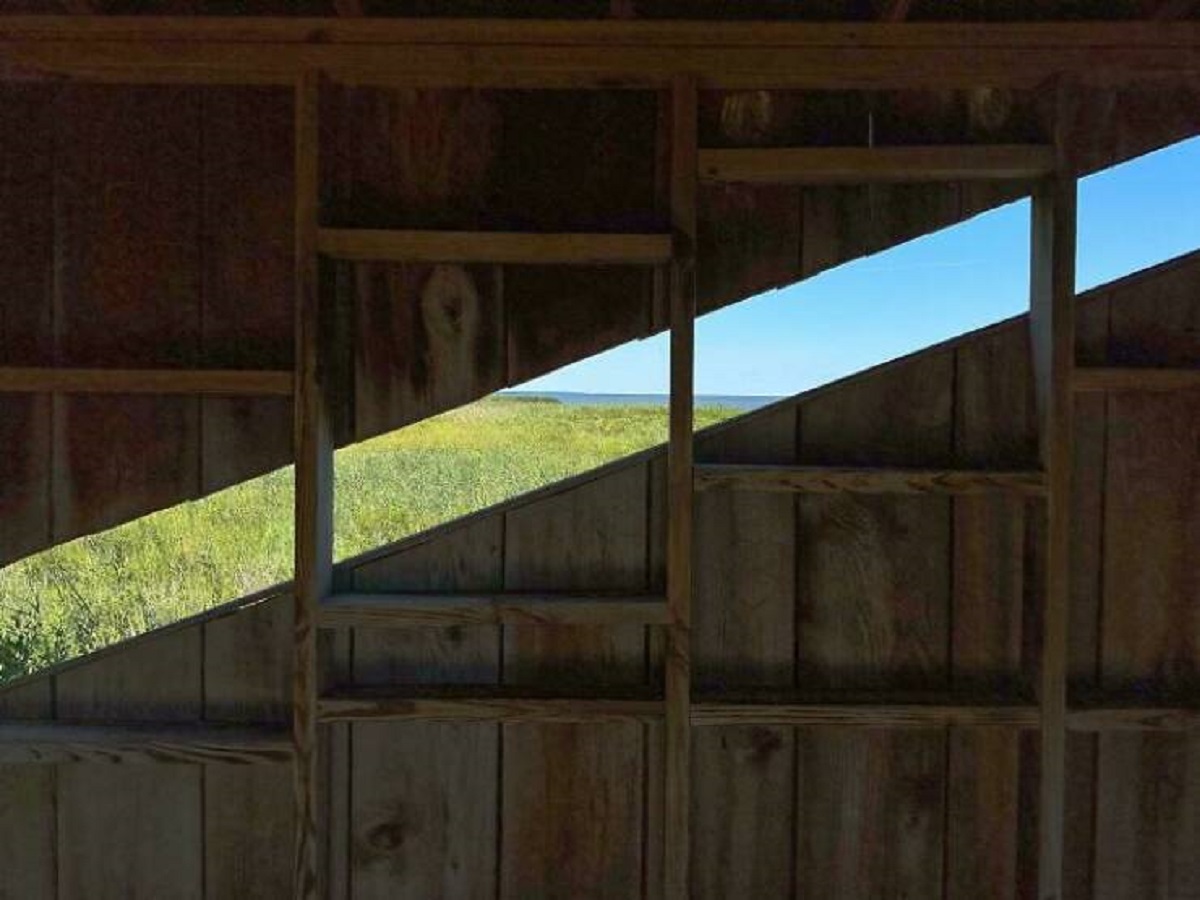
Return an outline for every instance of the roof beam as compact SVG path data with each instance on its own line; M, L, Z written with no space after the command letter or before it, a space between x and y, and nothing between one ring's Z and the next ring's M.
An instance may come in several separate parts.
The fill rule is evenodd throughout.
M129 83L293 83L300 71L318 69L343 82L438 87L663 87L677 77L695 75L705 89L826 89L1032 87L1064 72L1097 84L1155 77L1193 77L1200 73L1200 23L862 23L608 21L297 19L173 17L21 16L0 19L0 80L54 76Z

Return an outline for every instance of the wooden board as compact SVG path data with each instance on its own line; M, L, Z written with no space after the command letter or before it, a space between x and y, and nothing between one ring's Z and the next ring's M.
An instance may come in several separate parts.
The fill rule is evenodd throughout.
M594 725L512 725L503 728L501 823L501 896L507 900L532 900L581 896L627 899L641 894L646 793L644 763L646 750L644 728L637 724L598 724ZM644 589L648 581L646 515L648 495L647 466L638 465L505 515L505 588L510 589ZM505 684L551 684L560 688L644 683L647 640L642 626L505 629L503 667ZM568 533L574 538L566 544L560 538Z
M950 618L950 689L971 692L1030 696L1033 643L1027 624L1026 598L1032 590L1027 557L1033 535L1031 523L1041 514L1038 502L1010 496L992 495L953 499L953 605ZM1033 775L1021 762L1036 741L1012 731L963 729L950 731L947 762L946 893L948 898L989 898L1014 900L1029 889L1033 868L1029 865L1034 808L1020 803L1034 782ZM996 333L959 347L955 354L955 453L958 464L996 467L1030 465L1036 460L1036 431L1032 404L1028 336L1021 329Z
M700 494L696 500L695 591L692 646L693 680L697 688L792 687L794 678L795 558L796 500L788 495L721 493ZM791 898L795 786L794 732L788 727L752 726L693 731L692 798L692 897L700 898L754 897L759 898ZM745 426L700 440L696 456L701 461L788 463L795 457L796 411L788 407Z
M53 362L53 313L49 274L53 259L52 157L43 151L53 136L54 94L47 89L7 85L0 89L0 291L5 299L0 307L0 365L43 365ZM51 415L52 400L47 397L0 395L0 441L6 449L0 456L0 566L44 546L50 541Z
M60 253L56 269L56 326L59 364L69 366L188 366L196 361L200 345L201 217L199 91L73 86L62 91L55 213ZM57 402L55 425L56 481L54 503L55 539L61 540L111 525L196 495L199 489L199 400L186 398L116 398L68 397Z
M939 689L947 684L951 577L951 508L947 498L801 497L798 527L797 676L802 685L835 688ZM796 872L798 891L822 895L867 896L897 892L913 896L933 896L942 890L946 741L944 733L817 729L798 733ZM860 379L804 403L799 410L800 464L943 465L953 458L953 354L939 350L890 369L885 378Z
M261 766L231 766L215 764L206 766L203 779L205 891L209 898L288 897L292 889L291 854L279 851L292 845L294 830L291 765ZM273 722L285 727L289 722L291 678L291 595L275 595L238 614L216 619L204 625L204 701L206 718L219 721Z
M58 772L51 766L0 765L0 860L0 900L23 900L27 898L44 898L54 900L57 896L57 835L56 806ZM42 677L0 695L0 719L50 718L53 710L53 685L50 677Z
M499 726L489 724L373 723L352 726L353 783L340 788L351 790L350 896L356 900L405 896L472 900L495 897L497 864L496 806L499 792ZM364 627L355 630L353 672L355 684L490 683L499 678L500 629L495 626L456 626L434 629L384 629ZM501 586L502 521L496 516L454 529L437 539L356 568L353 586L359 590L494 590Z
M60 846L72 848L59 856L59 900L127 900L134 897L176 897L182 900L200 900L203 895L203 783L201 767L194 765L129 767L84 763L61 768L58 801L58 831ZM189 628L160 635L60 674L56 679L56 716L61 719L184 721L197 719L202 713L201 629Z
M202 236L203 290L201 332L206 365L227 368L255 367L291 370L293 312L291 206L293 197L291 140L292 120L291 96L288 91L267 89L213 89L201 97L203 224ZM206 399L201 403L202 491L210 492L285 464L292 459L290 399L233 399Z

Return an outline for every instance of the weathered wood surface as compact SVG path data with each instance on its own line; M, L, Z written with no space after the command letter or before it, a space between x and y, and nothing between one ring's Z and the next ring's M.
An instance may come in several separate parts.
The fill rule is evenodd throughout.
M665 601L661 596L648 595L604 594L577 595L546 593L449 594L424 593L368 594L339 594L328 597L320 606L320 620L324 627L443 627L455 625L563 625L664 624L670 621Z
M147 88L65 85L55 88L5 82L0 91L5 116L0 234L4 234L0 366L284 370L291 365L293 171L290 91L277 88ZM665 133L651 92L394 90L336 87L322 91L322 224L332 228L550 232L663 233L669 224L664 189ZM666 326L650 274L637 268L343 263L322 290L340 317L337 380L354 397L338 426L338 442L380 434ZM5 396L0 424L8 452L0 462L0 558L3 562L277 468L290 460L290 405L285 398ZM950 184L814 187L708 184L699 191L697 286L701 313L927 232L1023 194L1028 186ZM702 92L700 143L713 149L888 145L1028 143L1041 139L1036 99L1026 91L939 92ZM1196 87L1087 88L1081 101L1085 169L1106 165L1195 132Z
M697 590L693 642L698 717L709 716L708 690L833 691L848 700L859 693L1011 696L1028 690L1036 644L1041 520L1035 502L1012 497L821 496L717 491L697 497ZM1073 736L1068 748L1068 896L1185 897L1196 887L1197 776L1195 714L1180 701L1196 691L1196 582L1188 554L1197 529L1195 399L1180 392L1147 400L1080 395L1074 505L1071 675L1075 686L1136 694L1140 711L1079 709L1067 727L1102 730ZM927 717L918 727L813 726L805 709L779 701L787 724L758 720L694 729L692 879L697 896L795 896L797 885L849 897L877 897L881 885L905 885L922 896L1026 897L1033 886L1036 753L1012 722L985 726L969 703L929 713L882 704L884 712ZM319 769L328 806L321 848L336 897L654 897L661 880L661 728L642 724L359 723L339 726ZM0 897L202 897L277 896L291 890L289 767L82 764L0 768ZM697 459L709 463L1025 467L1036 454L1025 320L1018 320L777 405L702 436ZM650 453L371 554L340 568L338 590L363 593L659 592L664 548L662 456ZM93 722L288 722L292 597L280 592L132 642L0 691L0 715ZM355 630L331 659L346 686L398 691L446 683L502 685L506 691L656 691L661 649L646 626L471 626ZM1194 364L1199 256L1093 292L1080 316L1080 359L1089 364Z

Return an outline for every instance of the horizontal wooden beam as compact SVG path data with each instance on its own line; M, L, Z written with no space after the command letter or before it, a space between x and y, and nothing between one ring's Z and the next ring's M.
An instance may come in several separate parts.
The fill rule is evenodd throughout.
M324 722L378 720L401 721L457 721L564 724L603 722L656 721L663 719L664 707L662 701L627 697L601 698L527 696L516 690L499 687L466 689L445 688L431 691L415 691L408 687L401 689L377 689L361 688L324 697L319 700L319 719Z
M1004 492L1030 496L1042 495L1046 487L1041 472L1012 470L919 469L897 468L704 464L695 466L696 489L701 490L724 489L808 493L917 494L979 494Z
M966 145L947 146L849 147L710 149L700 151L700 177L707 181L785 185L819 185L1033 179L1049 173L1054 167L1054 148L1043 145Z
M750 725L833 726L853 726L883 728L986 727L1033 728L1038 727L1038 711L1036 705L959 705L834 702L812 703L787 703L721 702L701 701L692 703L692 724L699 727Z
M1071 386L1077 392L1115 392L1119 391L1162 392L1195 389L1200 389L1200 368L1105 367L1075 367Z
M977 86L1032 88L1059 74L1104 84L1164 77L1192 77L1200 67L1194 48L1200 44L1200 27L1192 23L837 23L670 21L391 20L171 17L8 17L0 21L0 78L60 77L131 83L292 83L300 72L318 70L346 82L438 87L664 87L677 77L695 76L704 89L953 89Z
M318 239L319 251L326 256L347 260L368 261L553 265L656 265L670 261L672 254L672 237L667 234L516 233L492 232L396 231L356 229L322 229Z
M0 393L172 394L205 395L291 396L293 392L293 376L291 371L250 370L117 369L33 367L0 367Z
M1069 730L1083 732L1139 731L1200 731L1200 706L1190 707L1112 706L1068 710L1067 725Z
M165 724L121 723L88 724L53 721L0 722L0 763L11 764L89 762L130 763L211 763L236 764L289 763L293 757L290 733L285 726L257 726L192 723Z
M395 627L450 626L470 624L538 626L543 625L656 625L670 622L665 599L661 596L535 594L525 593L478 594L377 593L373 594L337 594L321 602L318 620L323 627Z

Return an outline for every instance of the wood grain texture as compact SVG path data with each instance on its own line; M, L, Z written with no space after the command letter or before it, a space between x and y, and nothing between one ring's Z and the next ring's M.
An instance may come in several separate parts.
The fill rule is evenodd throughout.
M287 593L270 596L238 614L218 618L204 624L204 701L206 717L214 721L273 723L285 740L289 766L263 767L207 766L204 775L204 812L205 889L209 898L288 897L293 891L292 859L286 849L291 847L295 832L295 810L292 792L290 714L292 679L292 598Z
M292 371L240 370L100 369L5 367L0 369L0 392L30 393L107 394L264 395L292 396L293 391Z
M704 149L699 153L700 178L712 181L782 185L862 184L878 182L891 183L941 181L1026 179L1043 175L1052 169L1054 156L1052 148L1036 145L965 145L961 146L939 146Z
M497 808L500 788L499 726L472 722L379 722L353 725L350 836L350 895L358 900L404 896L482 900L496 896ZM499 680L500 628L470 623L448 623L448 627L411 629L356 628L354 639L353 677L356 684L399 693L421 689L421 684L487 683ZM354 588L364 591L400 590L487 591L502 587L502 524L497 516L451 530L440 538L359 566L353 575Z
M22 900L29 897L55 899L57 895L57 825L56 808L58 773L52 766L0 765L0 899L5 900ZM10 687L0 694L0 721L5 723L50 717L53 706L53 685L50 677L42 676L15 688Z
M506 725L503 731L501 896L509 900L578 896L629 898L630 886L642 884L645 732L636 722L580 725ZM510 590L569 589L637 590L646 587L647 536L646 532L647 470L639 464L532 506L514 509L506 514L505 587ZM504 681L511 686L553 685L559 690L596 689L645 684L646 631L639 626L505 629ZM553 536L571 533L575 538L565 546ZM597 810L603 810L604 827L596 828Z
M759 687L791 687L794 679L795 549L796 512L794 498L777 494L711 492L696 497L695 602L693 637L694 683L702 690ZM778 721L758 720L724 707L717 710L692 704L692 725L708 724L714 715L727 717L724 724L739 726L692 733L693 897L791 897L795 785L793 732ZM745 459L779 463L795 458L796 416L794 408L786 408L733 431L698 439L697 454L701 460Z
M392 231L361 229L327 229L321 229L318 239L319 251L332 258L354 261L461 264L478 263L540 265L656 265L668 261L672 254L672 236L664 234L579 234L424 231Z
M950 500L932 497L846 497L800 497L798 530L797 673L800 682L815 688L936 690L945 686L948 676L951 522ZM798 733L796 878L799 891L823 895L868 896L896 892L914 896L937 895L943 882L946 734L820 728ZM952 353L930 352L890 370L887 378L852 381L838 391L816 396L800 408L798 460L803 464L942 465L952 460Z
M323 627L446 627L458 625L507 625L526 626L549 625L666 624L669 620L664 598L652 595L558 595L548 592L541 594L468 594L407 593L385 594L339 594L328 597L321 605L320 620Z
M201 900L203 880L203 792L201 766L126 766L102 764L79 764L59 768L58 831L60 846L72 849L58 857L59 898L84 900L166 896ZM165 633L56 676L56 718L74 721L145 721L159 723L196 721L202 716L201 645L199 628Z
M1097 367L1082 367L1073 374L1072 388L1078 392L1126 392L1151 393L1195 390L1200 387L1200 368Z
M243 765L290 763L291 747L284 728L237 727L183 723L175 725L105 723L92 725L61 722L0 723L0 761L7 763L44 764L67 763L216 763Z
M1038 471L971 470L898 468L866 468L802 466L746 465L736 463L698 466L696 470L697 487L702 490L723 489L828 494L848 493L867 494L981 494L1006 493L1036 495L1044 493L1044 478Z
M60 95L60 130L56 154L55 223L60 250L55 267L57 364L66 367L193 367L200 345L200 144L199 91L73 86ZM71 396L55 404L56 479L53 516L57 541L97 530L199 494L199 401L193 398L161 397L126 398Z
M267 89L208 90L201 99L203 223L202 234L203 291L201 328L205 363L215 367L292 369L294 313L292 207L293 197L292 100L289 90ZM203 491L213 491L285 464L292 459L290 420L293 405L288 398L205 398L201 403Z

